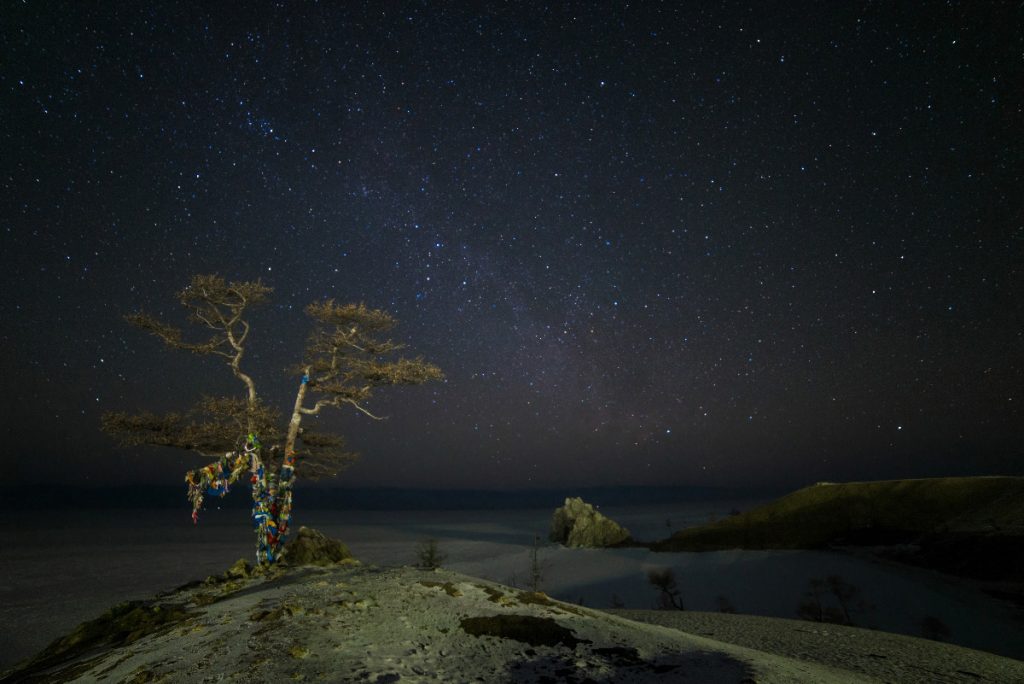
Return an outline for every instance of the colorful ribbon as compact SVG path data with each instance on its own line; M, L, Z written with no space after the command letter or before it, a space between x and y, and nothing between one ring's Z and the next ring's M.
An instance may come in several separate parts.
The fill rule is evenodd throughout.
M256 556L258 564L273 563L280 558L280 552L289 531L292 502L292 489L295 479L295 452L285 455L277 475L267 471L261 456L262 445L256 435L248 434L241 451L228 452L216 462L187 473L185 479L188 486L188 497L193 507L192 518L195 525L198 521L198 514L206 495L225 496L248 467L253 498L252 519L256 536Z

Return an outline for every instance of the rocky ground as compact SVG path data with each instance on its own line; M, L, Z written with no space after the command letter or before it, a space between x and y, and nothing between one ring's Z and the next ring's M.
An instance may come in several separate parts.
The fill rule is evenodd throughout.
M324 566L302 566L255 574L242 562L224 574L145 601L120 605L59 641L19 669L6 673L3 681L201 682L205 681L458 682L656 682L956 682L1024 682L1024 663L957 647L861 630L746 616L635 611L619 613L591 610L450 571L368 567L347 559Z

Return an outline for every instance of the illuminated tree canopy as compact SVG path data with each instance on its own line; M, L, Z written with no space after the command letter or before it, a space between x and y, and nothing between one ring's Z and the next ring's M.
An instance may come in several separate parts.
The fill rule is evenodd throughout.
M168 346L201 355L220 355L244 388L240 396L217 397L203 396L188 410L163 414L110 412L102 416L102 429L126 446L151 445L185 449L216 460L185 475L195 521L206 495L224 496L232 485L248 474L253 496L253 519L257 537L257 560L263 564L278 561L290 524L293 490L298 475L311 479L334 476L356 458L340 435L303 428L303 418L348 405L375 420L383 420L368 407L379 386L414 385L444 378L440 368L422 359L396 356L404 347L384 337L398 322L386 312L358 304L339 304L333 300L310 303L305 310L313 325L306 349L294 370L299 379L294 404L287 415L262 400L244 363L251 329L248 317L253 309L269 300L272 289L259 282L229 282L217 275L196 275L176 297L188 313L188 321L207 337L189 341L181 330L143 312L125 316L127 322L162 339Z

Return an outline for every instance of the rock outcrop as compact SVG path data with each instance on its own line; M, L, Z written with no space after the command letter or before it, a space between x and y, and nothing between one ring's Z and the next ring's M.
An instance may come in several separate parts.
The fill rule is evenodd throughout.
M331 539L316 530L302 526L295 537L287 543L283 562L290 566L311 565L323 566L346 562L356 562L346 545L337 540Z
M566 498L563 506L555 510L552 518L550 540L571 547L606 547L618 545L630 539L629 531L617 523L606 517L580 498Z

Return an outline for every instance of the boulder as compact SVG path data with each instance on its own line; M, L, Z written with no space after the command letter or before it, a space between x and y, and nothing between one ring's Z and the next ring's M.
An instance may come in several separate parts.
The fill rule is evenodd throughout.
M550 540L571 547L606 547L618 545L630 539L629 531L597 511L592 505L584 502L581 498L566 498L563 506L555 510L552 519Z
M330 565L347 561L352 562L354 558L345 544L337 540L331 539L316 530L302 526L294 538L287 543L285 548L284 561L288 566L313 565Z
M246 579L251 577L253 572L253 568L247 560L243 559L239 559L228 569L224 575L224 578L228 580L234 579L235 580Z

